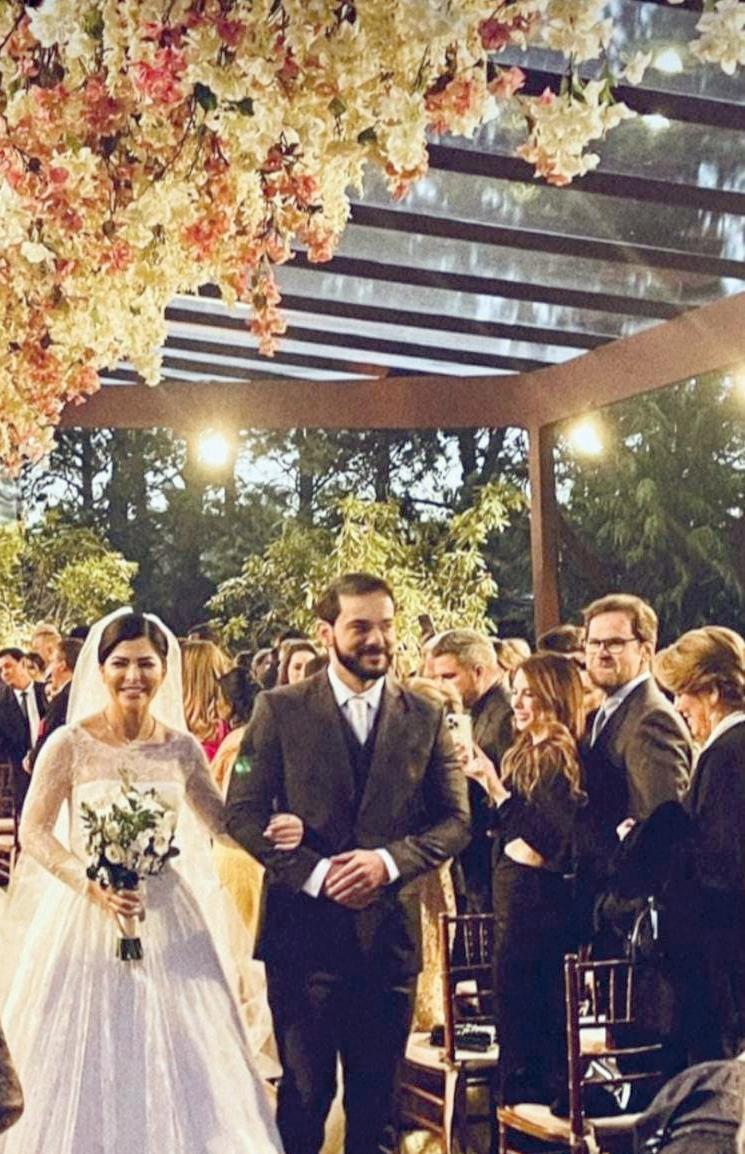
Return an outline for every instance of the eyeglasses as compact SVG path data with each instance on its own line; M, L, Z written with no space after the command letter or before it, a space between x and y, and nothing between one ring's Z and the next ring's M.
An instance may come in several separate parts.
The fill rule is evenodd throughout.
M626 638L592 639L586 641L586 649L588 653L594 654L600 652L601 649L606 649L609 654L617 656L622 653L626 645L641 640L637 637Z

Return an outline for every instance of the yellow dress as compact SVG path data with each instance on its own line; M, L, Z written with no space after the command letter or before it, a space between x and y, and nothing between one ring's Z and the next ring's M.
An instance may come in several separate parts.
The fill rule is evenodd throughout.
M242 920L250 937L250 945L252 950L256 939L264 867L243 849L216 844L213 849L217 871L221 882L231 895ZM233 730L224 738L211 764L213 779L226 796L233 766L237 757L246 727L240 727Z

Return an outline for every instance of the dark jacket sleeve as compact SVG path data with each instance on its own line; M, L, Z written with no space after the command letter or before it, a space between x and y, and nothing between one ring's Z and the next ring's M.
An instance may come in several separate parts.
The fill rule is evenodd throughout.
M687 788L692 764L692 747L683 727L672 713L662 709L653 709L644 715L633 728L625 752L629 787L630 815L637 820L646 820L657 807L665 802L681 800Z
M697 856L700 878L704 885L725 890L738 890L742 892L745 887L745 826L743 822L745 811L745 740L737 743L725 739L717 742L702 754L686 804L696 830Z
M284 807L283 756L278 722L270 695L262 692L257 698L231 777L227 798L228 815L227 826L229 834L268 870L278 881L295 891L300 891L322 856L304 843L292 852L278 850L262 835L272 813Z
M402 881L406 882L458 855L468 845L471 836L469 807L466 780L460 767L451 736L446 727L443 714L439 724L426 769L422 788L428 823L422 831L385 845L399 869Z

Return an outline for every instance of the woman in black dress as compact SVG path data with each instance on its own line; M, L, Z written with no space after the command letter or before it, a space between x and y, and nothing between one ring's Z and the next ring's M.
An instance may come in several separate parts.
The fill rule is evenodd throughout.
M721 627L705 627L684 633L674 644L657 655L653 669L662 686L674 694L674 704L690 728L693 739L700 747L699 757L684 804L693 822L696 865L701 898L699 935L708 990L697 991L697 999L712 1014L712 1021L701 1025L716 1037L721 1053L708 1053L707 1057L735 1057L745 1041L745 641L734 631Z
M493 902L497 921L495 941L495 998L500 1047L501 1092L504 1103L528 1100L550 1102L566 1087L566 1051L563 988L563 956L574 946L570 883L572 837L576 812L584 802L577 744L584 725L583 688L575 663L560 654L540 653L529 658L516 670L511 687L516 738L501 763L501 776L480 752L470 770L487 789L494 804L497 845L493 875Z

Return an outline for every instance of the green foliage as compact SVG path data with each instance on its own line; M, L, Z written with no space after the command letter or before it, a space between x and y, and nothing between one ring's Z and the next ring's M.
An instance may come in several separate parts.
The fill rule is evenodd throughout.
M439 630L463 624L482 629L492 628L487 611L497 589L482 554L488 536L503 531L522 500L515 490L494 481L475 492L474 505L448 519L417 521L406 520L399 503L367 501L348 496L334 503L339 528L310 526L297 518L286 523L280 536L259 556L248 557L239 576L222 583L209 604L209 611L224 624L227 640L260 643L273 628L281 624L309 631L313 624L313 602L330 579L345 571L364 570L383 575L393 586L398 602L399 635L404 651L417 652L420 614L430 614Z
M92 530L67 524L60 512L55 511L33 526L13 524L0 527L0 635L4 644L26 640L34 621L42 619L54 622L63 632L75 625L92 621L131 598L136 566L114 551Z
M741 629L745 595L745 552L742 545L745 522L745 429L741 402L719 375L700 378L620 404L602 414L609 446L600 461L580 464L568 454L560 454L560 489L564 492L566 520L562 561L566 617L573 615L584 601L610 589L623 589L644 596L660 614L664 639L701 624L715 621Z

